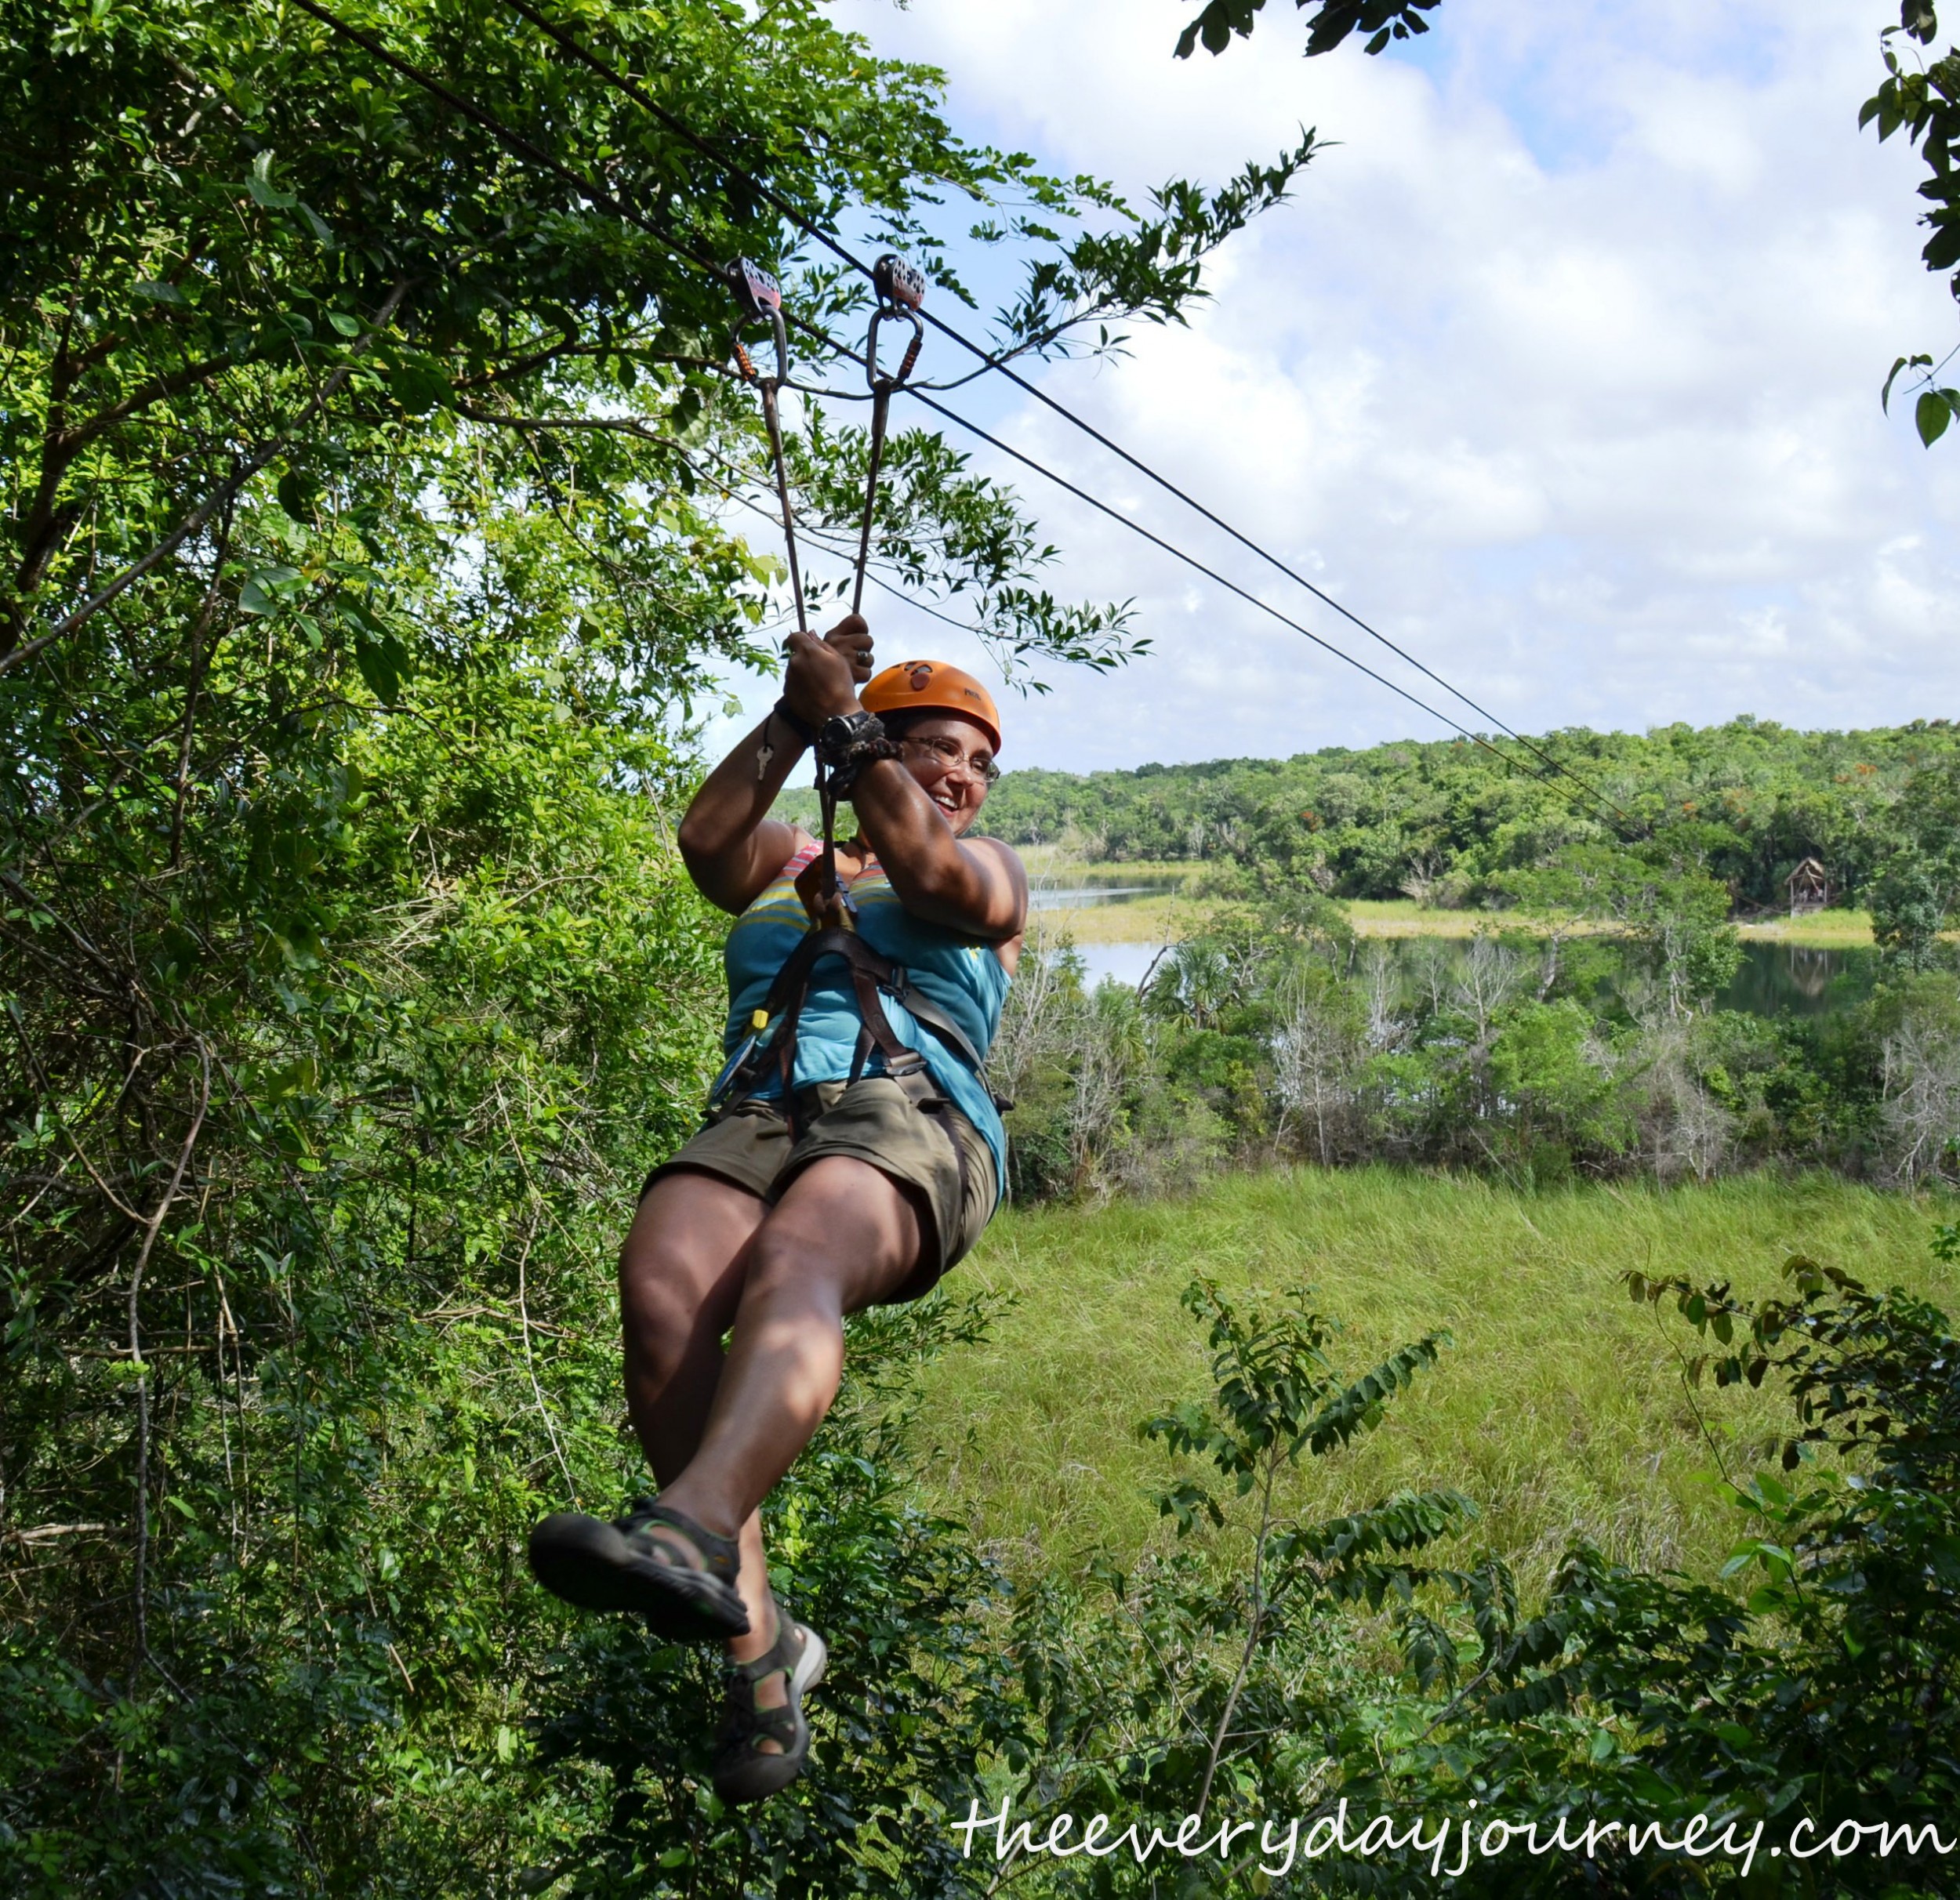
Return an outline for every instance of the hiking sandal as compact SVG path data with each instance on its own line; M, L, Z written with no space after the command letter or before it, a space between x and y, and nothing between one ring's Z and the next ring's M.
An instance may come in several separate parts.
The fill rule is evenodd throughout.
M534 1575L546 1590L581 1608L641 1613L658 1636L678 1641L718 1641L748 1633L750 1622L735 1584L739 1563L737 1540L712 1533L679 1510L652 1499L643 1499L612 1524L579 1512L556 1514L538 1524L530 1536L528 1555ZM655 1525L684 1540L700 1561L698 1568L677 1555L670 1542L651 1532Z
M778 1630L775 1641L767 1652L749 1663L729 1663L725 1672L728 1688L713 1764L713 1784L717 1796L732 1806L757 1801L781 1791L799 1777L807 1762L811 1739L801 1699L822 1677L827 1660L827 1647L815 1631L789 1619L771 1596ZM758 1707L754 1691L764 1679L778 1672L786 1674L786 1702L780 1707ZM775 1742L780 1753L760 1749L757 1744L765 1739Z

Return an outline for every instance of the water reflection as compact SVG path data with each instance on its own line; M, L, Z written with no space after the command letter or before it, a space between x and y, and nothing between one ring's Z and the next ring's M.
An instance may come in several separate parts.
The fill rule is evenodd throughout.
M1030 908L1036 912L1076 909L1126 903L1145 897L1176 892L1185 881L1182 874L1143 874L1101 878L1091 875L1068 887L1046 886L1037 879L1030 887Z
M1854 1006L1869 996L1877 977L1878 953L1875 948L1857 947L1840 949L1759 941L1743 944L1744 959L1736 977L1719 999L1722 1007L1757 1015L1828 1016Z

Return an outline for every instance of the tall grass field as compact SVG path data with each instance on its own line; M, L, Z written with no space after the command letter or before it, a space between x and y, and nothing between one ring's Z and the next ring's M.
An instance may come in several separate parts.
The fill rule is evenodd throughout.
M1309 1461L1290 1507L1313 1516L1331 1515L1404 1486L1455 1485L1483 1507L1479 1536L1513 1562L1522 1587L1536 1592L1568 1543L1583 1538L1620 1559L1709 1575L1743 1535L1744 1521L1716 1484L1773 1461L1790 1410L1772 1386L1719 1391L1688 1376L1697 1338L1671 1312L1631 1302L1623 1275L1730 1280L1745 1296L1771 1293L1786 1258L1799 1252L1878 1285L1897 1282L1955 1311L1960 1276L1928 1251L1933 1220L1954 1219L1953 1206L1820 1177L1751 1177L1668 1190L1616 1185L1529 1195L1477 1179L1398 1172L1301 1169L1224 1177L1194 1198L1004 1212L950 1282L1000 1304L986 1340L952 1352L929 1369L916 1429L930 1447L930 1503L973 1525L1014 1564L1079 1565L1098 1546L1129 1557L1169 1533L1148 1492L1173 1474L1163 1452L1138 1438L1138 1421L1207 1390L1205 1338L1178 1300L1195 1273L1229 1290L1311 1289L1310 1304L1345 1322L1335 1351L1344 1370L1356 1376L1402 1342L1440 1328L1454 1337L1439 1366L1390 1405L1381 1429L1346 1451Z

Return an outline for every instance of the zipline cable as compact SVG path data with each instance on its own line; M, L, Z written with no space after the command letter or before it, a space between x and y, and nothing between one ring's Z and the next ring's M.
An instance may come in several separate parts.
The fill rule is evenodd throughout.
M952 628L985 641L988 636L984 629L942 611L888 581L874 570L867 569L862 578L895 600ZM738 491L728 479L699 466L685 451L677 449L674 454L701 479L718 491L725 499L773 524L774 517L768 509ZM839 551L834 536L821 529L813 529L805 524L804 538L833 553ZM699 452L719 462L734 476L747 480L747 472L711 449L702 448Z
M1189 553L1136 522L1114 507L919 390L913 390L913 397L939 415L1038 473L1110 518L1123 524L1139 536L1349 665L1508 763L1514 763L1500 749L1422 700Z
M968 337L931 310L920 311L924 321L978 359L985 371L998 372L1308 593L1440 687L1554 771L1583 786L1592 798L1631 826L1637 821L1598 786L1505 722L1252 538L1011 367L1008 361ZM695 131L627 74L621 73L579 39L524 0L507 0L507 4L572 56L655 118L662 125L756 191L800 230L862 275L875 279L875 270L833 235L801 212L789 200ZM910 393L925 401L916 386Z
M485 130L514 155L543 168L571 186L590 202L643 230L725 288L730 281L727 270L640 213L608 189L560 161L534 141L392 50L376 36L346 20L318 0L291 0L292 3ZM1167 540L915 387L908 392L933 410L1122 524L1142 538L1263 611L1493 756L1508 768L1550 785L1551 778L1512 758L1486 739ZM844 358L864 365L865 357L807 321L785 311L786 321ZM1528 748L1630 824L1628 815L1577 774L1520 738ZM641 90L581 49L579 57L633 95ZM532 13L522 0L509 2L564 45L569 39ZM865 268L834 240L810 226L811 233L858 269ZM751 179L758 191L782 208L787 203L765 185ZM680 134L713 156L712 148L681 127ZM649 108L679 129L680 123L649 100ZM800 216L786 208L785 213L803 227ZM949 331L969 350L978 346Z

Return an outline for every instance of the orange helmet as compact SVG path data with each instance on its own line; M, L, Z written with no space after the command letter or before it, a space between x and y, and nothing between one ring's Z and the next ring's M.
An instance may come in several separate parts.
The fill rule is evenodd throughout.
M877 675L860 692L860 702L868 711L880 715L930 710L951 712L972 720L986 730L997 752L1002 744L1000 721L994 701L985 686L971 675L946 662L912 661L888 667Z

